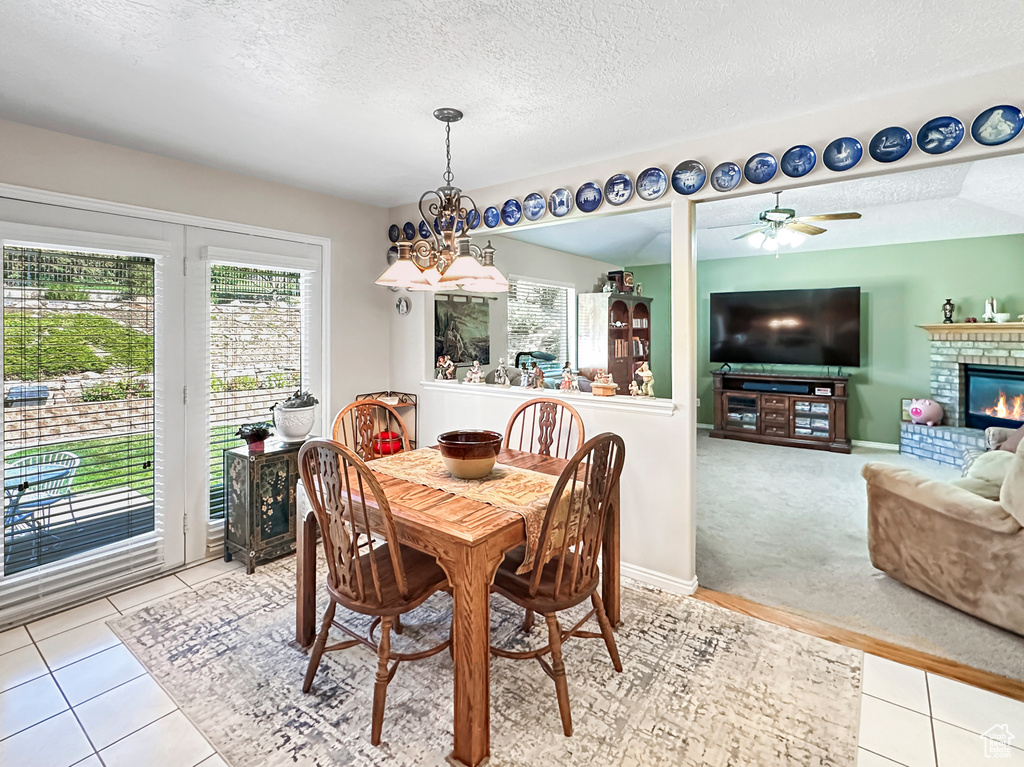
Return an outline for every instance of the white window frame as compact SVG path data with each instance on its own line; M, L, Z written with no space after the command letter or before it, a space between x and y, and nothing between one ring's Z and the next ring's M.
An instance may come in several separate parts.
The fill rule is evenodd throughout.
M572 283L546 279L523 275L509 274L507 278L510 282L519 281L549 287L563 288L568 290L569 294L567 298L567 330L568 358L573 369L577 369L577 330L578 312L576 297L576 285ZM506 338L508 332L506 326ZM566 360L560 360L560 364Z

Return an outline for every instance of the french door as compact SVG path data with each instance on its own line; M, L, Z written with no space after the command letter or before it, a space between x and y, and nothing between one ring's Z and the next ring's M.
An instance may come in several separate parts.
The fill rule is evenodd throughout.
M12 200L0 200L0 243L2 247L4 300L3 323L4 382L3 435L5 498L0 564L0 625L11 623L184 564L184 493L174 478L183 475L185 439L183 403L173 395L184 383L184 350L181 315L166 298L183 292L183 232L180 226Z

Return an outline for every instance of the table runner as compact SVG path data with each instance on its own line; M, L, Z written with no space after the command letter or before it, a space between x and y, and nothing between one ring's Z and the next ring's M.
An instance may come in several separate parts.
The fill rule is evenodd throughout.
M539 543L540 534L549 500L558 480L557 476L497 463L488 475L479 479L460 479L450 474L439 451L432 448L422 448L376 459L368 465L373 471L518 513L524 520L526 531L526 558L517 573L521 574L531 570ZM550 546L544 557L545 561L550 557Z

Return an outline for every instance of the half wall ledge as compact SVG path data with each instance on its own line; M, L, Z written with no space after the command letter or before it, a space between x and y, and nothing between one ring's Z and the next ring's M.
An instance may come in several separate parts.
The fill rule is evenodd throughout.
M555 389L526 389L519 387L504 387L488 384L463 384L459 382L440 382L433 380L420 382L421 389L471 397L490 397L525 401L539 396L563 399L577 409L606 410L669 417L675 412L675 404L673 400L660 398L637 398L619 395L611 397L598 397L588 394L567 394Z

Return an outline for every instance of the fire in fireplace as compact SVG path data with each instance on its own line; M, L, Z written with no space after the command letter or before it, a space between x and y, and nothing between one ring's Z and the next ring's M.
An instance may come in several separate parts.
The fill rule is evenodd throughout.
M966 365L967 406L966 411L966 426L976 428L986 428L992 426L1000 426L1016 428L1024 424L1024 368L977 365Z

